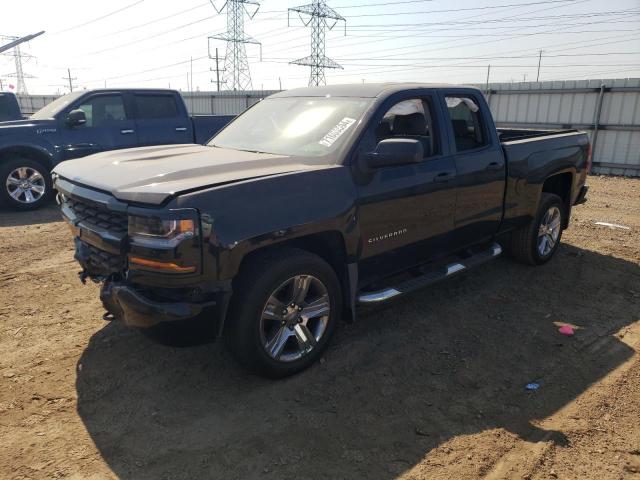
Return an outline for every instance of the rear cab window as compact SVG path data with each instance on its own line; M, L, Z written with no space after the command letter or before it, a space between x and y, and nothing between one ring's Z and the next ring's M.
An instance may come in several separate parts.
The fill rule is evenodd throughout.
M375 128L376 143L389 138L409 138L417 140L422 143L424 152L424 159L440 153L440 147L438 144L438 138L435 133L431 104L431 99L426 98L415 98L400 101L387 110L382 119Z
M458 96L448 95L445 99L456 147L457 152L479 149L489 144L481 112L478 103L472 96L462 95Z
M168 94L134 94L134 102L137 119L158 119L175 118L179 116L179 111L175 96Z

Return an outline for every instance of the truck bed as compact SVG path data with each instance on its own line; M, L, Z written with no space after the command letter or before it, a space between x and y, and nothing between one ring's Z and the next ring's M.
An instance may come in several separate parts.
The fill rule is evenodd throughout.
M569 189L573 196L568 202L568 206L572 205L586 176L588 143L588 137L586 133L575 130L499 130L501 143L507 164L505 196L504 225L515 227L523 225L530 220L530 216L539 200L540 189L546 178L558 172L576 170L581 172L580 176L571 177L568 173L567 180L572 183Z

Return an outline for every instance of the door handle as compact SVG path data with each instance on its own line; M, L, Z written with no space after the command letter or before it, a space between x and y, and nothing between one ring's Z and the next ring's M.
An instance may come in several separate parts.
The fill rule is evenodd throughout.
M121 134L130 134L134 133L134 130L132 129L122 129L121 132Z
M450 172L440 172L434 177L433 182L438 183L447 182L453 178L454 174Z
M180 132L186 131L188 129L185 127L177 127L176 126L175 131Z
M486 170L493 171L503 170L504 164L500 162L492 162L487 165Z

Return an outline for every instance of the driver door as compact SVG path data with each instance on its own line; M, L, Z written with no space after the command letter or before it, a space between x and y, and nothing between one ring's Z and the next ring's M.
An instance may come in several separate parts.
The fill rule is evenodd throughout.
M361 239L360 279L364 282L425 262L446 251L449 237L453 228L456 197L455 184L455 163L441 135L442 113L434 95L426 94L407 98L393 97L383 105L367 131L361 145L361 152L373 151L378 142L386 138L411 138L422 142L425 153L423 163L383 167L376 170L368 181L358 186L359 203L358 210Z
M124 95L117 93L98 93L82 99L69 110L79 109L84 111L87 120L85 124L74 126L64 125L62 139L62 156L64 160L82 157L103 151L134 147L138 146L138 140L135 128L135 123L129 114Z

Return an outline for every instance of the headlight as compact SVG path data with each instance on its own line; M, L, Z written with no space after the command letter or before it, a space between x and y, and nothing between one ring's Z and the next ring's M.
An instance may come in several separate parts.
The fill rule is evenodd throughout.
M192 238L196 235L196 225L193 219L172 219L168 220L155 217L145 217L130 215L128 218L128 233L132 241L136 244L142 246L162 248L163 247L173 247L185 240Z
M198 238L198 222L193 218L185 218L165 219L158 217L129 215L128 220L128 232L131 242L131 247L128 256L129 263L132 269L168 273L177 273L181 274L197 272L197 266L198 260L187 252L194 250L194 243L187 240Z

